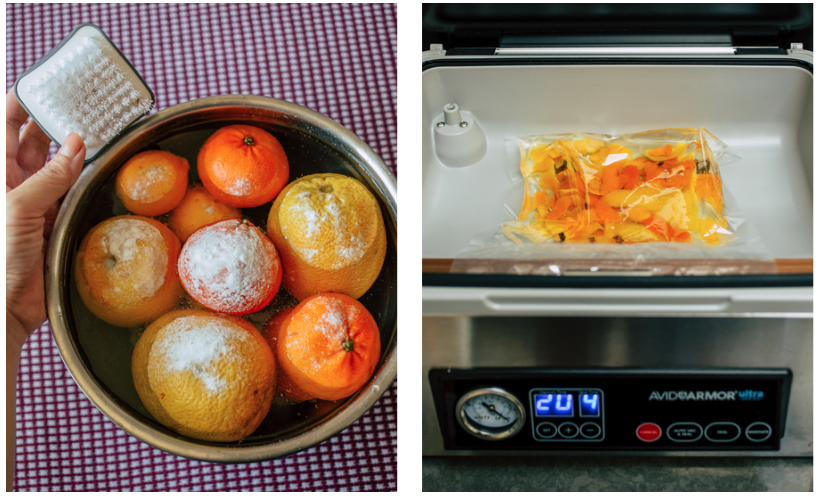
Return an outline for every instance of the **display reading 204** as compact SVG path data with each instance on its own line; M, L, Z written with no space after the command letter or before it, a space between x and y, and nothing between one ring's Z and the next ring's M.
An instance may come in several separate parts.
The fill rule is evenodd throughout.
M540 390L533 395L533 400L535 417L571 418L576 416L585 417L601 417L602 398L599 391L578 390L574 391L559 390L553 391Z

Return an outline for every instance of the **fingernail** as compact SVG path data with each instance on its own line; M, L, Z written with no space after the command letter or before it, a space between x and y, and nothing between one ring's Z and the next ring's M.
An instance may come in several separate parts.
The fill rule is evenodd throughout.
M69 158L73 158L77 155L81 148L83 144L83 142L79 135L73 133L68 136L59 150L58 153Z

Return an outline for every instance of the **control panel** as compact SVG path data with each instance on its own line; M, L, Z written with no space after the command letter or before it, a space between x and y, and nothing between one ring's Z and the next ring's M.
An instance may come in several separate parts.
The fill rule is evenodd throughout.
M537 388L530 391L533 438L537 441L568 441L599 442L604 440L603 390L588 388L575 389L565 388Z
M432 369L429 376L446 448L452 450L630 450L643 451L778 450L784 432L792 374L788 369L563 369L500 369Z

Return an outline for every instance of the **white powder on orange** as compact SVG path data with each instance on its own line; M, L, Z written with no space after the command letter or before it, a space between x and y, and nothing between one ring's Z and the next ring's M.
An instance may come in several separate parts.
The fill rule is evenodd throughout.
M313 259L319 254L319 250L303 249L301 255L304 260L309 262L314 260Z
M307 302L292 320L304 320L303 317L314 317L318 315L318 319L311 324L314 330L321 333L327 340L328 351L336 351L341 349L343 344L349 337L349 324L355 317L356 311L354 307L349 307L340 299L328 296L318 296ZM320 372L325 366L325 362L318 357L312 354L310 346L297 338L290 338L286 354L292 358L291 353L303 359L307 358L311 360L307 374L311 375Z
M155 202L162 198L167 193L169 189L160 190L156 188L156 184L168 182L169 187L172 183L174 172L164 166L150 166L141 170L138 178L131 186L128 192L131 198L142 203L150 203Z
M238 379L225 379L219 371L220 364L237 362L241 357L236 346L237 342L246 342L250 341L244 330L224 318L214 317L188 316L175 319L163 328L159 338L152 344L149 362L158 368L155 372L154 380L148 379L156 383L166 374L174 372L188 372L201 382L204 388L213 393L219 393L238 383Z
M377 229L372 210L344 209L345 205L357 201L346 193L340 196L336 191L326 193L319 190L325 182L321 179L313 179L296 185L289 189L282 201L279 215L282 232L297 255L307 263L331 270L346 267L355 263L362 258L375 238ZM364 187L359 185L350 190L357 191L357 195L366 198Z
M246 308L249 303L258 303L265 298L273 285L272 276L278 273L278 261L270 257L265 248L266 241L256 228L243 224L238 220L228 220L210 226L197 232L189 238L182 250L179 261L180 271L189 274L193 290L188 290L195 299L202 293L209 295L208 301L219 311L232 311L239 308Z
M106 254L113 256L113 262L106 261L107 270L116 274L122 284L128 284L136 293L138 298L144 298L152 296L164 283L168 265L168 256L165 243L161 233L156 227L147 222L135 219L120 218L102 227L101 243Z
M302 191L294 194L294 199L297 201L287 209L292 213L296 210L304 219L303 231L304 229L306 238L313 238L319 227L319 216L316 210L300 208L306 206L310 207L310 197L316 194L309 191Z
M253 189L253 184L250 179L238 178L232 186L226 189L227 193L237 196L242 196L247 195L251 193Z
M317 307L321 307L326 310L320 317L314 327L320 331L329 339L342 343L346 340L348 327L347 318L347 308L342 300L325 296L320 296L310 302Z

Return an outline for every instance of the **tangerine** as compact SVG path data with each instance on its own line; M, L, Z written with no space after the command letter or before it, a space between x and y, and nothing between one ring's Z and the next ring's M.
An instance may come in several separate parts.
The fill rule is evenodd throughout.
M276 344L277 357L280 361L280 367L302 391L316 398L327 400L337 400L350 396L362 387L373 374L380 357L380 339L378 327L372 316L362 304L347 295L335 293L321 293L305 299L284 318L280 327Z
M289 174L289 166L285 152L278 140L271 134L257 127L246 125L231 125L218 130L206 140L198 155L197 166L200 178L205 188L219 201L228 205L242 208L259 206L273 200L287 183Z
M230 219L241 219L242 215L241 210L218 201L199 183L187 190L182 200L171 212L167 223L170 229L175 233L182 243L185 243L190 236L199 229L214 222Z
M328 292L342 293L358 299L370 288L380 273L386 253L386 232L380 208L375 196L358 180L339 174L314 174L299 179L287 185L273 203L267 222L268 235L279 250L285 271L284 286L291 295L300 301L317 293Z
M165 151L152 150L140 153L129 159L120 169L116 177L115 190L126 209L132 213L150 217L161 215L173 209L181 201L187 190L189 165L187 160Z
M75 261L75 277L80 297L91 312L107 323L121 327L135 327L152 321L175 307L184 294L176 271L176 264L181 245L176 236L163 224L155 220L140 216L127 215L110 218L93 227L81 242Z
M281 395L287 399L296 402L300 402L312 399L314 397L299 388L293 380L281 369L277 370L276 393ZM263 336L269 344L275 355L277 351L276 347L276 343L282 323L287 319L295 307L289 307L272 317L265 325L262 331Z
M182 285L193 299L212 310L233 315L245 315L261 310L271 302L279 290L282 278L282 266L273 243L256 227L246 220L231 219L212 223L195 232L186 242L182 249L178 262L178 271Z
M148 411L161 423L182 435L209 441L228 442L239 440L254 432L268 413L274 395L276 376L275 358L266 341L252 325L243 319L200 310L175 310L164 315L149 325L136 344L132 357L132 374L136 391Z

